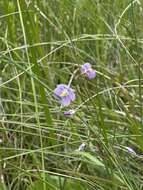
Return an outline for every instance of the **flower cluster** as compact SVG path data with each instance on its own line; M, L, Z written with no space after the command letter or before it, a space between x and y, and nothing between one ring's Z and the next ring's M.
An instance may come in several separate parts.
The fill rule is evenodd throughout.
M61 84L57 85L57 86L54 91L55 96L58 98L62 106L69 106L76 98L75 91L70 87L71 81L70 79L69 85L63 84ZM90 63L86 63L82 65L80 70L81 74L81 75L85 75L88 79L92 79L95 78L96 74L96 71L92 69L92 67ZM65 116L69 116L74 114L75 111L73 110L69 110L64 113Z
M82 65L81 70L81 74L87 75L86 76L90 79L91 79L95 78L96 74L95 70L93 70L91 64L89 63L84 63L86 64Z

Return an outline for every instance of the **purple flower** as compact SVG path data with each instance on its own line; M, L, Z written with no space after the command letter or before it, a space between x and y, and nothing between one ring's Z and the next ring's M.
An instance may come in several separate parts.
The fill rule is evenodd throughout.
M85 150L86 146L86 145L87 144L83 143L79 146L78 150L81 151Z
M67 85L63 84L59 84L61 85L57 85L56 90L55 88L54 93L60 100L62 105L64 106L68 106L71 102L75 100L75 95L74 90Z
M75 110L68 110L70 111L65 111L64 114L66 116L70 116L74 114L75 112Z
M86 63L82 65L81 70L81 74L85 74L89 79L91 79L95 78L96 74L96 71L92 69L92 67L90 63Z
M130 153L136 155L136 152L130 147L125 147L128 151Z

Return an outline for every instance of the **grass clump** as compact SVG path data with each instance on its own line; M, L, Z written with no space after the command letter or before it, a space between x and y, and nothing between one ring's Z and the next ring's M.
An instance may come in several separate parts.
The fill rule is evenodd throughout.
M43 0L6 0L0 2L0 45L1 49L0 56L0 128L1 132L0 139L0 179L0 189L5 190L70 190L74 189L81 190L143 190L143 174L142 170L143 154L143 115L142 102L143 98L142 91L142 67L143 31L142 27L143 5L142 0L108 0L104 1L94 0L53 0L49 1ZM60 100L66 97L68 90L59 95L58 99L53 92L58 84L70 85L77 97L66 107L60 105ZM81 74L81 66L88 62L93 66ZM97 77L88 78L95 71Z

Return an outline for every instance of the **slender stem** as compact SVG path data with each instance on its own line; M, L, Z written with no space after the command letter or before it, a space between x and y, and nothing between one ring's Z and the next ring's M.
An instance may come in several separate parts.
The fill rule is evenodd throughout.
M72 82L74 77L79 69L79 68L75 70L72 75L69 81L68 86L69 88Z

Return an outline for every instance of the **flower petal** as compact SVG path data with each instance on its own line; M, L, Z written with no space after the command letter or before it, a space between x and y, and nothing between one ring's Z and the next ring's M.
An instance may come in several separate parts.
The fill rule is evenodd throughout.
M91 64L90 63L86 63L82 66L86 69L90 69L91 68Z
M81 151L82 151L86 148L86 144L84 143L83 143L79 146L78 150Z
M59 86L58 84L55 90L54 89L54 94L59 97L60 97L61 94L64 90L65 89L67 88L67 85L61 84Z
M75 91L71 90L69 92L69 97L71 101L74 101L76 97L74 92Z
M81 74L87 73L85 72L91 68L91 64L90 63L86 63L82 65L81 70Z
M70 116L74 114L75 112L75 110L68 110L70 111L65 111L64 114L66 116Z
M64 106L68 106L71 102L70 97L68 96L64 97L61 99L61 104Z
M96 76L96 71L94 70L91 71L86 73L88 78L91 79L95 78Z

